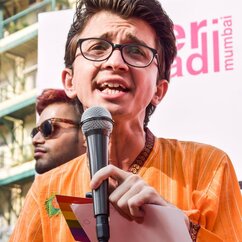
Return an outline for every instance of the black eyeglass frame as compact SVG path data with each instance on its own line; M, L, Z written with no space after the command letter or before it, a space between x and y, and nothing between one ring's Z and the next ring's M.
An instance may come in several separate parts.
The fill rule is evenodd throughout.
M125 63L130 66L138 68L144 68L149 66L156 57L157 62L158 70L160 74L160 67L159 63L158 52L157 50L146 45L140 43L122 44L115 44L105 39L92 37L90 38L82 38L78 40L77 45L78 46L79 46L82 56L86 59L90 61L99 62L109 59L115 49L118 49L121 53L122 58ZM152 52L153 56L148 64L147 64L143 66L138 66L128 63L124 58L122 49L127 46L142 46L149 49ZM93 40L91 39L96 40L94 39L104 41L108 43L112 46L112 50L108 56L102 59L94 60L96 59L91 59L85 56L85 55L82 50L82 43L87 40ZM77 54L76 58L78 56Z
M53 133L55 129L54 124L59 123L65 123L73 125L77 127L80 127L80 124L74 121L69 119L59 118L49 118L51 119L47 119L44 121L38 126L32 129L32 130L30 134L31 138L34 138L39 131L44 138L50 138ZM51 125L49 127L50 133L46 135L43 131L46 124L47 124Z

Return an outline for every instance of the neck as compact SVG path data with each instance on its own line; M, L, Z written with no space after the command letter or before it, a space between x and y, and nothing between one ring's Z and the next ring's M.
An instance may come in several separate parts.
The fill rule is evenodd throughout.
M120 127L115 127L115 129L112 134L110 139L109 156L109 160L110 164L112 164L124 170L128 170L131 165L133 162L143 149L145 145L145 131L142 129L133 129L132 127L124 129Z

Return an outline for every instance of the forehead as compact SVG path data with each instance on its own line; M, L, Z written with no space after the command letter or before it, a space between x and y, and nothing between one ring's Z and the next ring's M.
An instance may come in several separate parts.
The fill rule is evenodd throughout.
M118 15L107 11L101 11L92 16L87 23L85 27L81 33L79 37L81 38L96 37L104 37L111 40L115 40L120 42L125 41L131 40L136 38L141 40L148 45L155 47L156 34L153 28L146 22L141 19L135 18L130 18L126 19L122 18Z
M39 117L37 124L38 125L40 124L47 119L54 118L63 118L70 119L74 121L76 120L77 116L74 106L68 103L55 103L47 106L43 111Z

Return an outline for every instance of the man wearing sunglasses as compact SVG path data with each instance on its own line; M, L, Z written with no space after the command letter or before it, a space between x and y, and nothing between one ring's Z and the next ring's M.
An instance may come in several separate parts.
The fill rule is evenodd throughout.
M41 174L46 172L69 161L85 152L84 142L79 123L83 112L82 106L78 100L68 98L63 90L59 89L45 89L39 97L38 95L36 108L39 115L38 125L31 131L32 142L34 146L34 156L36 163L35 168L37 173Z

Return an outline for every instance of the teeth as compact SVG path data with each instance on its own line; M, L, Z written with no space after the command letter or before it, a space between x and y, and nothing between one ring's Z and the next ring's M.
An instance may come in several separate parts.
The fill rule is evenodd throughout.
M120 87L124 89L126 88L122 85L117 83L109 83L105 82L101 84L101 87L103 88L107 87L114 88L116 88Z
M102 92L109 95L114 94L116 94L120 92L119 90L109 89L107 88L102 91Z
M108 83L107 86L113 88L111 87L115 87L115 88L119 87L119 85L115 83Z

